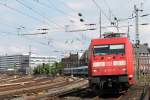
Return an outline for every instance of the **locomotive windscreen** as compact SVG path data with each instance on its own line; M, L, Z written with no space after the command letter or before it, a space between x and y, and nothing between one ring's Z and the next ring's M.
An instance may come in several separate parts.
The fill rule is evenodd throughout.
M100 45L94 46L94 55L103 55L116 54L125 54L125 48L124 44L114 44L112 45Z

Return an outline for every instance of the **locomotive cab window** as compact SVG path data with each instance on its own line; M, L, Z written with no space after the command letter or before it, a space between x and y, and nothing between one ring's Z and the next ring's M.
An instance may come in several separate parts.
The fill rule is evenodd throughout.
M94 46L94 55L104 55L108 54L109 50L109 45L102 45L100 46Z
M116 45L110 45L110 49L109 53L112 54L125 54L125 51L124 44L120 44Z
M102 45L94 46L94 50L93 48L94 52L94 55L102 55L115 54L125 54L125 48L124 44L115 44L111 45Z

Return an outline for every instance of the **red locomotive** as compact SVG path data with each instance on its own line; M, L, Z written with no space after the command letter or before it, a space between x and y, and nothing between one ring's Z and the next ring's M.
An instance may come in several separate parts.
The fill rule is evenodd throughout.
M104 34L104 38L94 39L92 40L90 45L89 48L89 63L88 67L89 75L89 79L90 87L91 87L98 90L103 89L108 89L113 88L117 89L118 88L124 90L128 89L129 87L135 83L134 77L134 73L133 50L132 44L128 38L124 36L126 34L120 33L110 33L108 34Z

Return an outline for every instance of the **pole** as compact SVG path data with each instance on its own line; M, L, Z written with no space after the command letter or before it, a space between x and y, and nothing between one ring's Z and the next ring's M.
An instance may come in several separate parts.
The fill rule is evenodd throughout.
M18 37L20 34L20 29L22 28L17 28Z
M127 36L130 40L130 31L129 20L128 22L128 29Z
M31 75L31 45L29 45L29 70L28 74Z
M138 17L139 17L138 12L139 11L137 7L136 8L136 4L134 7L135 11L135 18L136 16L135 21L135 26L136 38L136 45L139 45L140 41L139 40L139 29L138 20L139 22Z
M137 56L136 61L136 66L135 70L136 72L135 76L138 81L139 79L139 70L140 64L139 60L140 62L139 48L140 43L139 34L139 11L143 12L141 11L144 11L139 9L135 6L137 5L134 5L135 15L135 29L136 37L136 41L135 46L136 44L136 52L137 50L136 54L136 58Z
M99 17L99 21L100 29L99 28L100 37L101 39L101 8L100 10L99 14L100 13Z

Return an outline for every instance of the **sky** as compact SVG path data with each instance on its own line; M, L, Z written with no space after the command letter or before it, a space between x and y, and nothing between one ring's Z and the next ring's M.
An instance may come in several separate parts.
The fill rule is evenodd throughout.
M129 32L132 43L135 39L135 19L125 20L124 21L121 19L126 19L135 16L134 9L134 5L143 10L141 13L139 10L139 16L146 14L150 14L150 0L0 0L0 55L27 54L31 49L32 55L58 56L60 58L66 56L71 52L74 53L83 51L87 49L92 38L99 38L99 17L100 13L99 12L101 8L102 33L107 32L117 32L117 29L114 27L108 27L111 26L110 22L114 22L114 16L119 20L118 24L119 28L119 32L127 33L128 31L127 25L130 25ZM141 43L150 43L150 25L146 25L142 26L141 24L150 22L150 15L145 17L139 17L139 29ZM96 25L90 26L86 24L94 24ZM93 29L93 28L97 30L85 30L88 29ZM85 20L82 22L79 20L81 19ZM83 15L79 17L79 13ZM37 34L39 33L47 33L45 34ZM47 30L40 30L42 29L49 29Z

